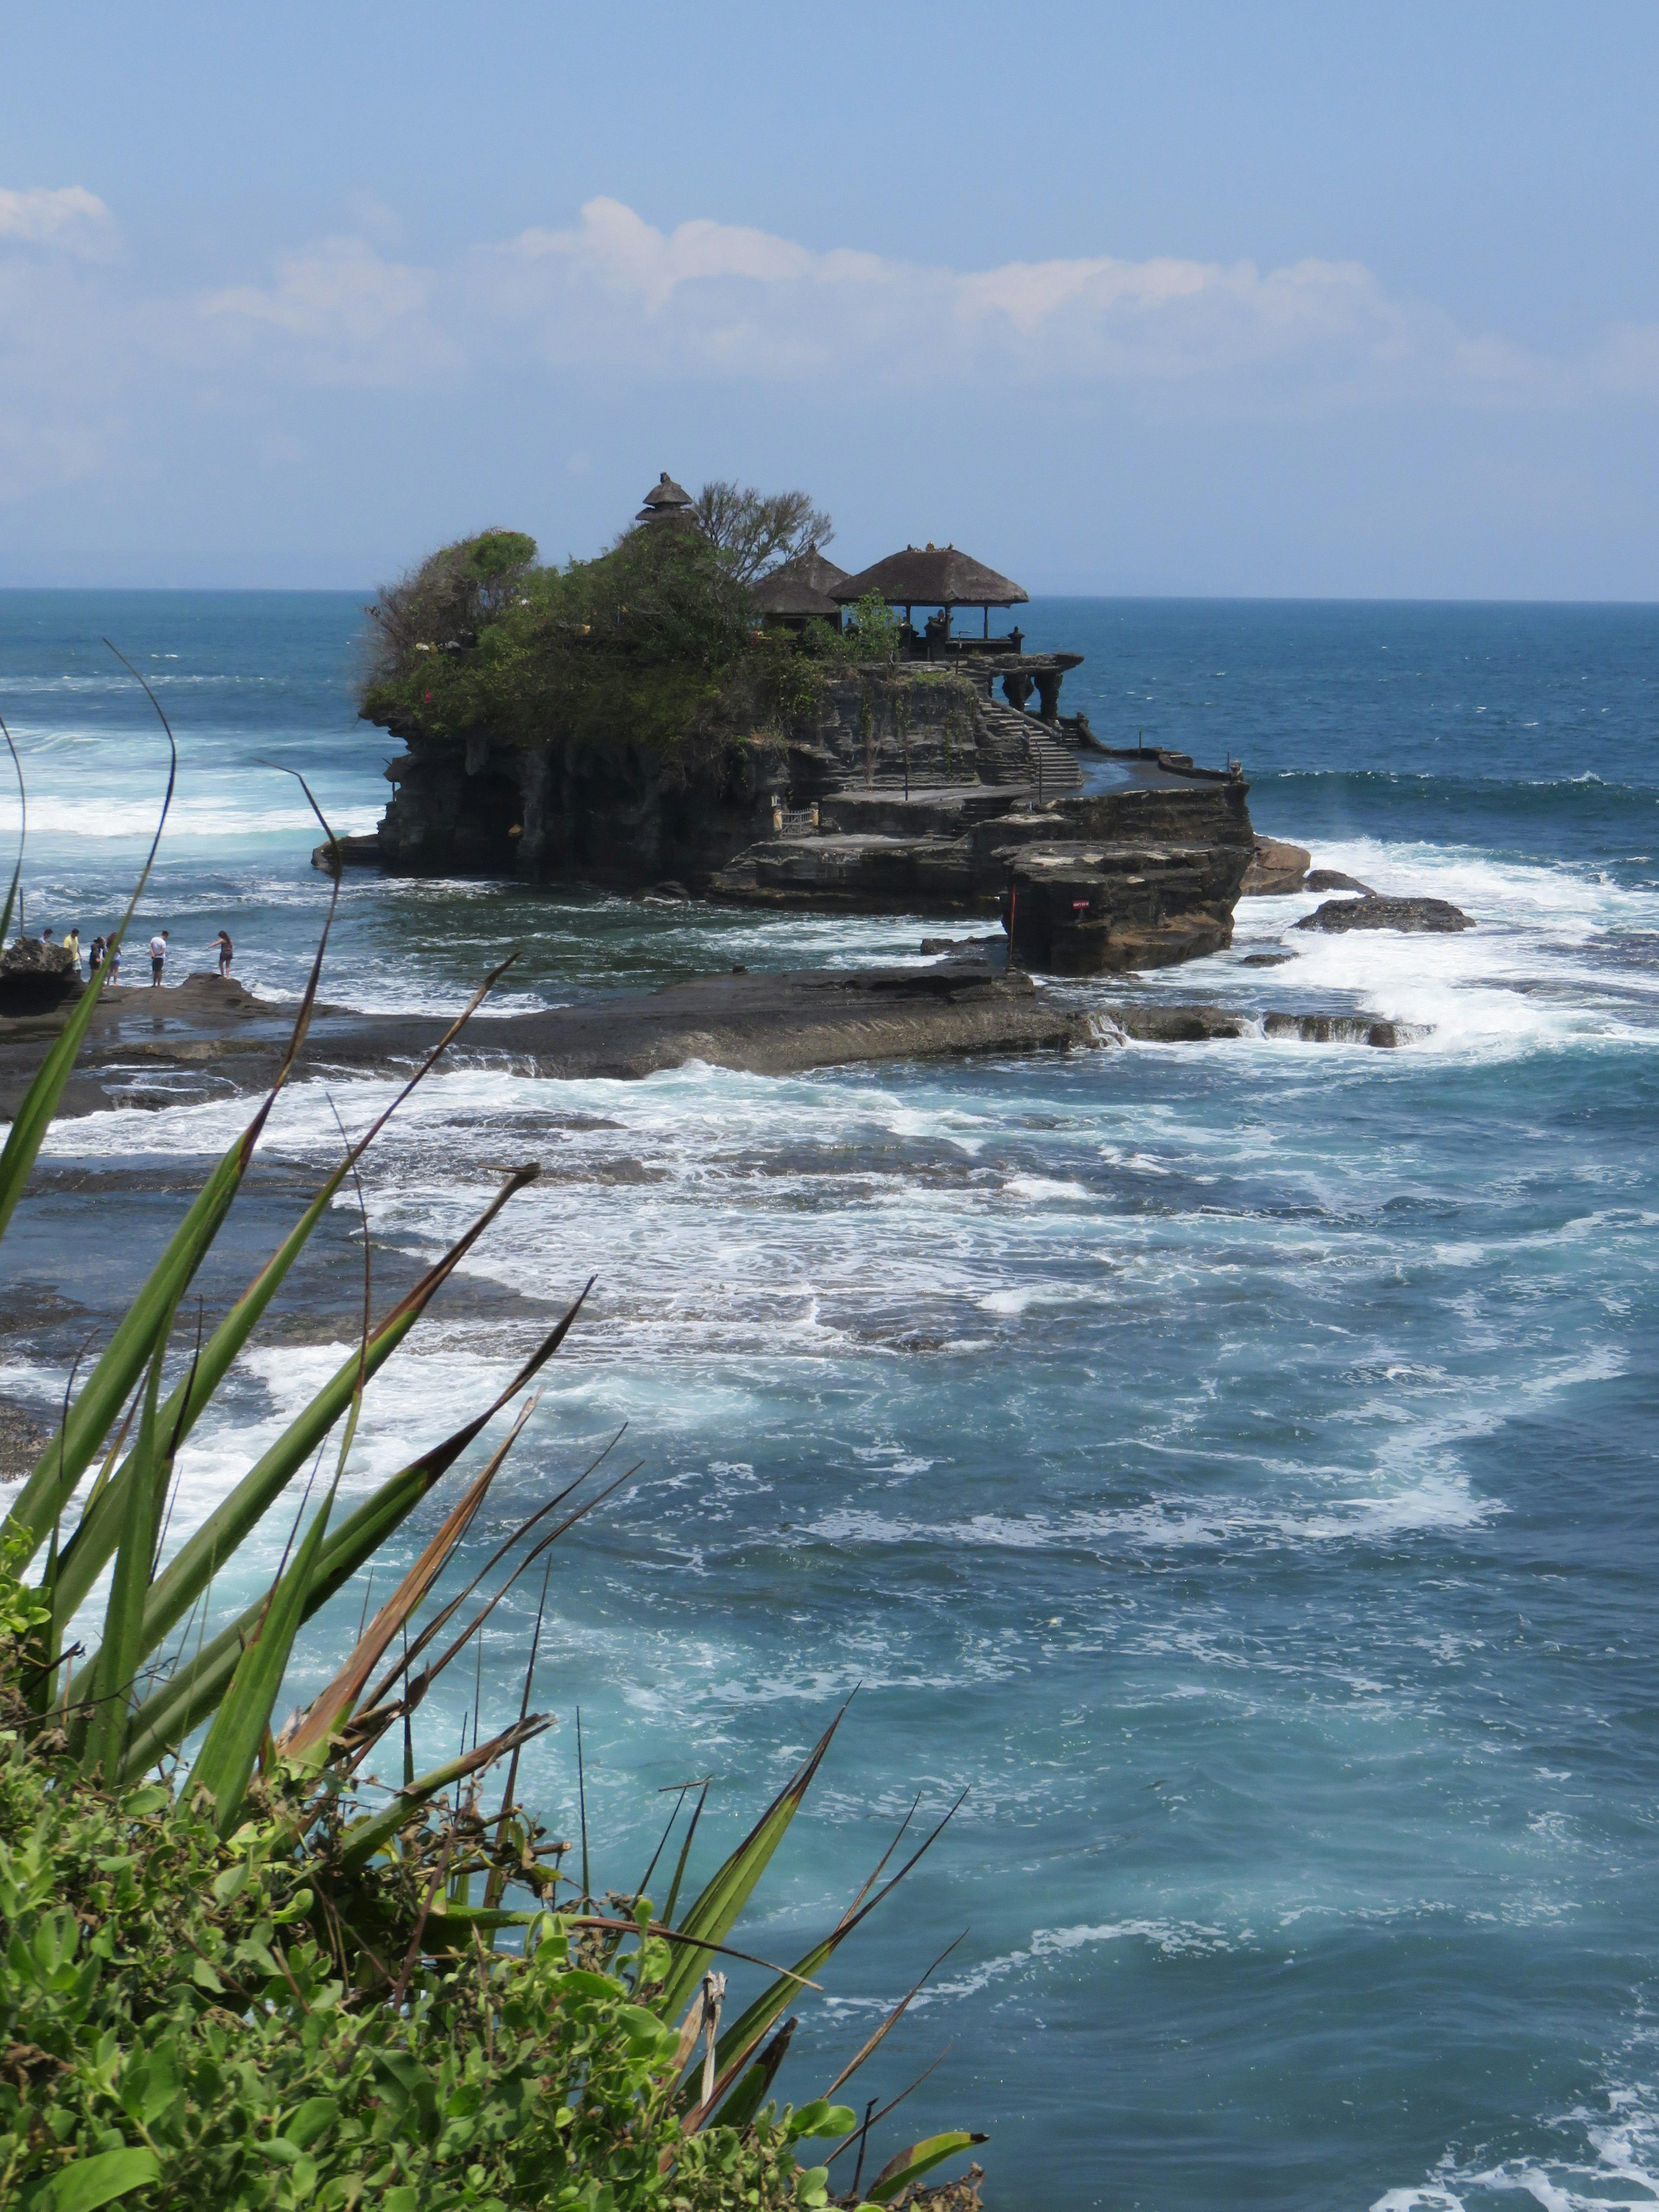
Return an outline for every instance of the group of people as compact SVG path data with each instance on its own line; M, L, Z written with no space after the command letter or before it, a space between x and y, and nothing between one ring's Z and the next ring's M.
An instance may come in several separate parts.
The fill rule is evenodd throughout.
M122 954L118 938L107 939L101 934L94 937L88 950L88 971L94 975L109 963L108 984L118 985ZM149 940L152 988L161 988L170 946L170 933L164 928ZM221 929L215 942L219 976L229 977L234 949L228 931ZM78 924L66 932L61 944L73 957L77 975L80 970L82 951ZM43 943L52 943L53 932L49 926L40 933Z

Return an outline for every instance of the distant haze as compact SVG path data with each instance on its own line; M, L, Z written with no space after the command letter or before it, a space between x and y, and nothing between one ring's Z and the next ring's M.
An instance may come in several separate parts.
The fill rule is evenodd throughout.
M369 586L444 538L494 523L532 531L547 558L592 550L629 520L659 472L805 488L836 517L836 558L855 568L911 540L955 541L1038 592L1654 599L1659 586L1659 9L1630 0L1578 10L1531 5L989 7L557 8L12 10L0 154L0 585Z

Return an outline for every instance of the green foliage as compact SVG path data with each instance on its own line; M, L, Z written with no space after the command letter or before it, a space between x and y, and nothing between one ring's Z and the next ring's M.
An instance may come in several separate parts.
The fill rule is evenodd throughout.
M803 2203L794 2142L850 2128L851 2112L819 2104L798 2116L768 2106L747 2130L715 2126L688 2136L672 2104L679 2035L617 1974L578 1965L574 1935L560 1917L542 1916L524 1959L465 1950L411 1977L404 2006L359 2003L310 1922L315 1889L331 1870L270 1853L270 1823L224 1847L210 1822L156 1786L116 1796L81 1788L44 1759L22 1754L15 1732L0 1738L1 2034L9 2062L0 2079L0 2202L46 2211L119 2199L137 2212L192 2203L222 2212L286 2212L286 2207L561 2207L568 2212L779 2212Z
M853 627L846 635L846 648L848 657L860 662L892 662L897 659L902 629L897 617L877 592L870 592L860 599L849 611Z
M448 609L458 548L446 548L396 590L404 596L379 620L380 636L397 648L382 655L362 697L364 718L398 730L452 738L483 726L500 742L531 744L557 735L599 744L637 743L660 750L709 731L719 722L726 682L749 647L753 618L747 589L717 550L696 530L664 524L635 530L599 558L555 568L514 570L512 587L485 607L474 599L453 626L428 622L444 635L414 635L410 610Z

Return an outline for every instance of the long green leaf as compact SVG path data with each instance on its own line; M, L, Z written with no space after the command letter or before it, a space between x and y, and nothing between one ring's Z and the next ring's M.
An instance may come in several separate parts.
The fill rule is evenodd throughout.
M712 2117L712 2125L740 2129L748 2125L764 2100L787 2051L798 2021L793 2014Z
M763 1814L750 1832L712 1878L680 1920L679 1930L708 1946L718 1944L732 1929L790 1824L830 1745L842 1715L838 1713L803 1765ZM655 2006L663 2018L671 2019L678 2014L706 1968L708 1951L689 1946L678 1950Z
M386 1480L327 1536L306 1602L307 1620L354 1576L444 1476L514 1395L521 1389L562 1342L577 1309L572 1308L489 1407L447 1439ZM135 1779L167 1751L177 1749L215 1708L263 1607L262 1599L210 1640L145 1699L134 1720L123 1779Z
M145 1614L143 1649L153 1651L195 1603L215 1572L243 1541L347 1410L362 1375L373 1376L402 1342L446 1280L508 1200L539 1175L539 1168L531 1164L516 1171L483 1213L383 1320L363 1350L355 1350L275 1443L192 1534L152 1587Z
M295 1558L274 1589L255 1638L244 1652L190 1774L189 1795L204 1791L213 1799L216 1826L222 1837L228 1837L240 1823L247 1784L278 1697L325 1531L333 1494L331 1490L312 1520Z
M717 2096L798 1992L803 1980L810 1980L869 1915L887 1898L930 1848L963 1802L960 1796L897 1871L878 1888L874 1886L904 1832L903 1827L831 1933L810 1949L787 1974L776 1978L720 2037L716 2049ZM678 2100L681 2110L689 2110L697 2102L695 2081L683 2088Z
M47 1053L18 1111L0 1159L0 1237L9 1222L64 1088L113 963L106 961L79 998L62 1031ZM134 915L152 869L173 794L177 774L177 749L165 717L146 684L143 685L161 720L170 747L170 766L165 797L150 848L130 903L111 941L118 947ZM21 1498L11 1516L23 1528L33 1526L19 1510ZM134 1378L143 1365L147 1349L132 1371ZM49 1513L45 1526L49 1527L57 1516Z
M952 2130L919 2142L901 2151L884 2166L867 2192L871 2202L884 2203L943 2161L988 2139L984 2133Z
M419 1607L482 1506L495 1477L538 1401L532 1398L520 1413L509 1432L428 1540L391 1597L377 1612L333 1678L277 1740L276 1751L283 1758L320 1764L333 1731L349 1717L383 1652Z
M17 777L20 799L20 826L16 862L0 921L0 945L9 935L13 908L17 900L26 842L27 816L26 789L21 765L9 731L0 716L0 734L3 736Z
M164 1316L177 1306L213 1243L243 1182L270 1113L298 1059L311 1023L330 929L339 896L338 879L290 1038L269 1091L251 1123L220 1161L113 1335L61 1430L46 1446L11 1510L10 1521L36 1547L64 1509L146 1362ZM74 1040L21 1171L26 1177L84 1031L82 1012L100 990L111 963L106 962L84 995L53 1054ZM50 1056L32 1087L12 1133L15 1139L53 1061ZM5 1169L12 1152L10 1142L0 1161L0 1204L3 1203Z
M171 1455L161 1450L157 1418L165 1334L152 1358L141 1419L135 1479L127 1485L127 1510L109 1593L101 1644L90 1673L96 1686L81 1758L82 1777L99 1773L112 1783L118 1772L138 1665L143 1610L153 1564L161 1498L172 1467Z
M331 1174L283 1243L252 1281L204 1347L190 1375L175 1388L161 1413L161 1427L181 1442L188 1435L260 1320L270 1301L344 1181L399 1107L453 1042L516 955L490 971L463 1011L398 1095ZM120 1502L108 1485L88 1505L64 1552L61 1568L65 1597L64 1617L71 1617L112 1551L119 1524ZM114 1480L118 1484L127 1470L125 1462Z

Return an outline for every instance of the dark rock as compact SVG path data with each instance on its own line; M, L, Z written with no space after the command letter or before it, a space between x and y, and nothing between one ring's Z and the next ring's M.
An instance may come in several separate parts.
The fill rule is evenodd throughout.
M312 866L325 872L332 872L332 855L337 854L343 866L378 866L381 858L379 832L343 836L331 844L325 842L313 849Z
M1253 1034L1255 1024L1249 1015L1208 1005L1147 1006L1133 1005L1109 1008L1110 1017L1125 1036L1137 1041L1164 1043L1204 1042L1240 1038Z
M684 904L690 902L690 895L682 884L669 878L652 885L641 895L646 902Z
M8 945L0 958L0 1017L13 1018L46 1012L79 997L84 988L77 962L66 946L21 936Z
M12 1401L0 1401L0 1484L21 1481L33 1468L53 1431Z
M1302 889L1304 878L1310 863L1311 854L1300 846L1257 833L1254 840L1254 856L1241 884L1240 896L1283 896Z
M982 953L1002 945L1006 941L996 936L976 936L963 938L924 938L920 944L920 952L926 957L939 957L961 953Z
M483 731L445 741L398 729L409 744L378 838L380 863L392 872L500 874L585 879L678 898L690 891L773 908L1002 915L1022 867L1028 872L1020 957L1027 967L1082 973L1162 964L1229 943L1232 905L1254 851L1243 776L1195 769L1183 756L1119 754L1121 787L1085 798L1075 757L1045 723L986 696L983 677L935 669L919 675L866 670L830 677L816 702L787 735L659 749L550 740L528 746L498 743ZM1037 865L1030 848L1066 855Z
M1431 1033L1428 1027L1378 1018L1364 1013L1353 1017L1290 1014L1272 1012L1264 1018L1263 1032L1270 1038L1294 1037L1303 1042L1362 1043L1375 1048L1393 1048Z
M1347 891L1371 896L1376 896L1370 887L1340 871L1326 869L1314 869L1308 872L1300 887L1305 892L1323 893L1335 891Z
M713 880L714 895L750 904L870 912L939 909L1011 919L1015 963L1027 969L1073 974L1120 972L1167 964L1229 945L1238 884L1250 860L1252 840L1243 780L1200 775L1060 799L1045 807L977 788L960 807L948 793L910 802L884 794L878 820L916 820L916 834L833 829L816 836L774 839L748 849ZM859 817L855 794L847 794L819 809L834 823Z
M1290 963L1297 957L1292 952L1274 952L1243 956L1240 964L1255 968L1269 968Z
M1431 898L1401 898L1372 894L1365 896L1328 901L1295 925L1298 929L1340 932L1359 929L1451 934L1476 927L1474 921L1449 902Z
M820 1067L981 1052L1016 1053L1091 1045L1096 1040L1089 1013L1038 990L1028 976L997 975L988 964L960 960L934 967L727 975L525 1014L475 1016L454 1048L459 1058L562 1079L635 1079L694 1060L757 1073L791 1074ZM115 1092L131 1104L135 1067L158 1090L167 1075L207 1070L217 1091L263 1090L281 1058L291 1028L292 1009L256 1002L252 1018L230 1000L216 1004L185 986L174 992L123 992L119 1007L100 1010L60 1113L91 1113L108 1107ZM428 1052L448 1024L433 1018L345 1014L321 1009L311 1029L311 1054L333 1069L390 1073ZM0 1115L9 1112L50 1046L51 1037L20 1025L0 1035ZM163 1018L153 1001L174 1001Z

